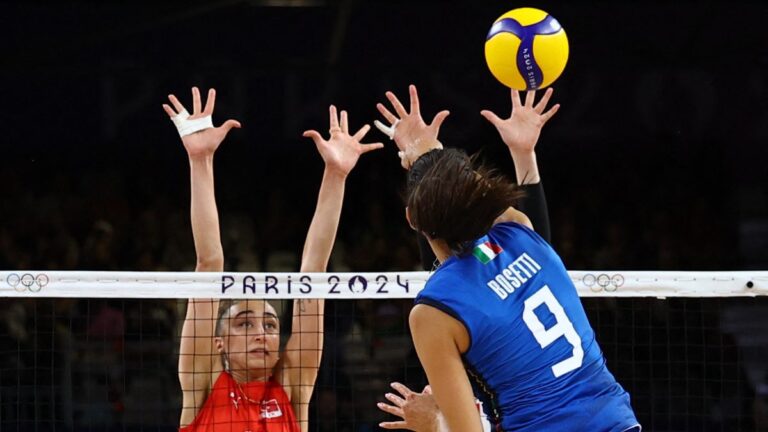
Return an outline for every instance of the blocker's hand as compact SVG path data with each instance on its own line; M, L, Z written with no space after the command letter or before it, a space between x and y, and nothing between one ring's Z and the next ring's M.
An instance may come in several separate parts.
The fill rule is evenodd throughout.
M544 113L544 111L553 93L553 88L548 88L539 102L534 105L535 91L528 91L526 95L525 104L521 103L520 94L515 90L511 90L512 110L509 118L501 119L494 113L488 110L481 111L481 115L494 125L513 156L525 154L533 152L544 124L556 114L561 105L557 104Z
M234 127L240 129L241 125L237 120L228 120L218 127L213 127L210 119L214 110L216 94L215 89L211 88L208 93L208 97L204 109L202 109L200 90L196 87L192 87L193 111L191 116L177 98L171 93L168 98L173 106L173 110L168 104L163 104L163 108L178 128L185 148L190 158L209 156L213 155L230 130Z
M407 111L397 97L390 91L386 91L386 96L395 110L396 115L391 113L382 103L377 103L377 109L389 123L389 127L378 121L373 122L377 128L394 140L398 148L402 166L406 169L410 168L411 164L423 154L435 148L442 148L442 144L437 139L440 127L445 119L450 113L446 110L438 112L428 126L424 121L420 112L420 105L417 90L414 85L409 85L410 101L410 112Z
M383 403L377 403L378 408L383 411L401 418L399 421L382 422L378 425L385 429L405 429L420 432L434 432L439 430L439 423L438 416L440 412L437 404L432 395L431 388L427 385L421 393L414 392L404 385L396 382L390 384L400 395L388 393L385 396L391 404Z
M326 165L326 169L333 171L346 177L356 164L360 155L383 147L382 143L363 144L359 143L371 128L366 124L353 135L349 136L348 119L348 113L342 110L339 118L336 107L331 105L329 109L330 123L329 133L330 137L327 141L315 130L304 131L303 136L313 140Z

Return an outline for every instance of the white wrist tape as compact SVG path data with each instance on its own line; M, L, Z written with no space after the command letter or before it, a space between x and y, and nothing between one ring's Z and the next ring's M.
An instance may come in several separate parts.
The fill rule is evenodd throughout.
M376 127L378 129L392 140L394 139L395 131L397 124L401 121L398 119L393 123L391 127L389 127L385 125L378 120L374 120L374 124Z
M171 119L177 128L180 136L183 137L208 128L213 128L212 119L211 115L191 120L189 120L189 114L185 109Z

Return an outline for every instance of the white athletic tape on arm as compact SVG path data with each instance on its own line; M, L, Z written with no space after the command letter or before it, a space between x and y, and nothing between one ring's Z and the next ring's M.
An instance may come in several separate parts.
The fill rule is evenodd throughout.
M374 124L376 127L378 129L392 140L394 139L395 131L396 127L400 120L396 120L391 127L388 127L378 120L374 120Z
M183 137L208 128L213 128L212 119L210 115L196 119L189 120L189 113L185 110L171 118L177 129L180 136Z

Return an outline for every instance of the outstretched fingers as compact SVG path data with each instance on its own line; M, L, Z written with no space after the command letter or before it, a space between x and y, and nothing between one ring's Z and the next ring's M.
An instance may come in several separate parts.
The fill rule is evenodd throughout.
M413 391L411 390L406 386L398 382L393 382L392 384L391 382L391 387L398 391L403 397L408 397L408 396L413 394Z
M341 117L340 122L341 131L344 133L348 134L349 133L348 122L348 113L344 110L342 110L340 116Z
M487 120L493 125L496 127L500 127L503 124L504 120L503 120L490 110L483 110L479 113Z
M209 88L207 99L204 110L203 109L203 114L207 116L212 115L215 107L216 93L215 89L211 88L210 90Z
M375 143L365 144L360 143L361 153L362 154L375 150L383 148L385 144L378 142ZM368 132L370 129L370 125L366 124L357 131L352 137L355 141L359 142Z
M561 105L557 104L556 104L549 110L543 114L542 115L542 122L545 123L557 113Z
M187 111L184 107L176 97L175 95L171 94L167 96L169 97L168 98L171 103L176 111L176 113L181 114L181 113Z
M164 110L169 116L172 120L177 114L168 104L162 104L162 106Z
M532 108L535 97L535 90L529 90L526 92L525 105L527 107L528 107Z
M407 113L404 107L397 97L391 91L387 91L385 94L387 98L392 104L396 112L400 118L407 116Z
M232 128L240 128L242 127L240 123L240 122L231 119L226 121L220 126L219 127L225 134L229 132Z
M383 422L379 423L379 427L383 428L384 429L394 430L403 429L407 429L408 424L404 421L395 421L393 422Z
M432 121L430 125L431 128L434 128L439 129L442 124L446 118L450 115L450 113L447 109L436 114Z
M377 402L377 407L381 410L385 412L402 418L404 415L403 411L400 407L387 404L388 403L379 402L378 404Z
M394 124L398 119L395 115L390 112L383 104L379 103L377 103L376 108L377 106L377 109L384 117L390 124Z
M318 145L324 141L321 134L317 131L313 130L308 130L304 132L303 132L302 136L313 140Z
M359 142L368 132L370 129L370 125L366 124L357 131L352 137L354 139Z
M197 115L201 113L202 106L201 102L201 98L199 89L195 86L196 87L192 87L193 105L193 110L192 115Z
M534 108L535 112L539 113L540 114L543 112L547 105L553 93L553 88L549 87L545 92L543 96L540 101L536 104Z
M410 105L411 114L420 115L420 105L417 90L414 84L409 85Z
M392 393L386 393L384 397L397 407L401 408L405 405L406 401L405 399Z
M338 115L336 106L334 105L330 105L329 110L329 131L334 132L332 131L340 130Z
M365 144L361 144L362 151L361 154L364 154L369 152L372 151L384 148L384 144L383 143L377 142L378 143Z
M519 93L516 89L511 89L511 97L513 109L522 106L522 104Z

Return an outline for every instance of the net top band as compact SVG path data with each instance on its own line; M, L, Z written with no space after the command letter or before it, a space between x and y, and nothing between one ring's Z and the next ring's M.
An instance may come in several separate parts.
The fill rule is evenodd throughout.
M431 274L426 272L336 273L253 273L233 272L211 273L189 272L112 272L23 270L0 272L0 297L33 298L231 298L295 299L302 298L327 299L392 299L415 298ZM591 271L570 271L569 274L581 297L751 297L768 295L768 271L698 272L620 271L595 270Z

